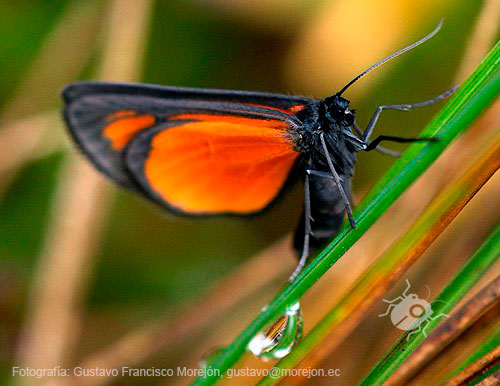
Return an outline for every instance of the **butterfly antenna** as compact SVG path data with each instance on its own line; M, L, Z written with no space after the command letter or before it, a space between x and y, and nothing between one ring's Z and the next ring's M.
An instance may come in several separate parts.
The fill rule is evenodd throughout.
M437 34L441 28L444 20L441 20L435 29L430 33L421 39L414 43L396 52L376 63L360 74L353 79L340 90L336 95L339 96L345 92L348 88L358 80L374 69L402 54L420 45L428 40Z

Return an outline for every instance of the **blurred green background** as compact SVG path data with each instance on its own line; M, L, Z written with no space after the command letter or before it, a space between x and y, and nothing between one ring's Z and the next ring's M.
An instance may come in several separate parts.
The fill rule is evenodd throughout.
M466 41L481 5L480 1L438 1L425 5L416 0L378 2L378 8L368 1L354 2L290 0L268 2L171 0L156 0L153 4L144 50L142 82L177 86L268 91L322 97L332 94L373 61L429 32L441 18L445 19L443 30L431 41L372 74L354 87L349 95L361 124L365 125L376 106L381 104L410 103L428 99L450 88ZM165 214L131 194L118 190L104 225L86 289L83 341L76 356L91 352L130 328L161 315L167 316L199 296L218 278L226 274L280 237L292 231L301 210L301 189L298 185L273 210L251 219L241 220L232 218L200 219L178 218ZM14 362L18 335L23 325L30 287L50 222L58 176L65 158L76 151L66 138L63 125L55 123L45 136L46 152L26 159L23 163L0 174L0 348L0 383L4 382ZM45 43L66 13L77 1L49 0L0 1L0 103L7 112L0 116L1 129L5 130L12 122L61 107L60 88L57 68L66 68L65 51L51 59L54 77L47 75L16 110L8 107L29 75L38 70L32 64L46 47ZM106 32L107 2L79 2L95 8L89 21L68 37L77 50L83 35L95 33L94 45L78 76L63 82L96 78L102 53L101 43ZM409 136L417 133L440 106L409 113L390 112L382 116L376 132ZM362 195L393 161L378 154L361 154L353 184L356 197ZM1 162L17 144L3 142ZM343 45L350 47L348 52L336 50Z

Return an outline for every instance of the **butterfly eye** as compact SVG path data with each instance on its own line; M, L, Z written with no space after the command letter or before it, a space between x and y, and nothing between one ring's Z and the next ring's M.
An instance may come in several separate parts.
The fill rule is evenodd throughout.
M347 126L351 126L354 124L355 116L354 112L348 109L347 108L344 112L344 117L343 115L344 122L346 125Z

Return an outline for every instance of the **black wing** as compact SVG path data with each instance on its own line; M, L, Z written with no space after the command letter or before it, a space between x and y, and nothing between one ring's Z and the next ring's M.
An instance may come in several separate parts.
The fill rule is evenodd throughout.
M312 101L306 98L264 93L236 91L193 89L144 85L100 83L89 82L70 85L62 92L66 103L64 115L72 137L85 154L100 171L119 184L142 194L152 200L178 212L198 214L212 214L225 213L248 214L256 211L279 192L278 186L284 185L284 176L289 170L292 160L296 156L291 146L283 146L283 138L287 132L301 124L294 114ZM261 200L262 206L256 202L251 205L232 208L217 210L217 205L225 200L215 196L213 191L203 191L207 196L214 195L210 210L203 211L193 210L204 203L184 207L179 203L172 202L172 198L161 192L161 183L171 178L171 174L153 180L151 176L146 175L147 161L151 159L152 139L166 130L176 129L177 133L203 128L202 122L206 122L205 127L214 127L214 121L223 125L234 124L234 130L248 127L248 140L239 141L238 147L256 146L250 154L260 154L276 169L280 163L284 165L277 184ZM241 170L242 177L249 170L264 164L260 163ZM198 182L197 189L201 191L203 182L193 179L193 191ZM252 138L258 138L258 145L252 145ZM195 169L188 162L185 168ZM190 170L185 169L184 177L188 176ZM222 197L223 193L218 188L216 193ZM201 148L205 143L201 141L197 146ZM169 187L166 191L171 192L176 189ZM190 191L182 197L195 194ZM235 177L233 183L239 181L239 176ZM173 157L180 158L178 151ZM262 162L256 159L248 162ZM207 187L212 183L206 180ZM171 159L167 158L166 165ZM221 173L227 172L222 168ZM276 162L271 160L276 157Z
M89 82L71 84L62 92L65 103L64 115L68 128L74 140L97 168L120 185L137 190L137 183L131 177L124 163L123 151L136 135L159 124L173 125L169 122L169 117L185 114L229 114L237 116L257 117L261 119L277 119L287 121L293 124L294 116L293 112L311 101L306 98L267 93L223 90L213 90L158 86L139 84L124 84Z

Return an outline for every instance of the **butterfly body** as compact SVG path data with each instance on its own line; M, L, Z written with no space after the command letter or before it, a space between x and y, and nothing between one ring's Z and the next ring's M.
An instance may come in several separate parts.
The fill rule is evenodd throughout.
M356 153L364 147L359 144L359 139L353 136L350 126L352 126L355 118L354 111L349 109L349 102L343 98L332 103L325 102L330 98L323 100L311 102L296 114L297 118L302 122L302 126L296 129L300 136L295 138L295 145L303 158L310 163L313 168L328 170L327 162L321 144L320 136L322 133L328 146L330 157L338 173L345 176L351 177L354 172L354 165L356 158Z
M294 138L296 147L300 153L300 162L304 174L311 170L329 174L329 167L322 145L320 136L323 135L328 148L330 159L342 182L342 187L347 197L351 202L351 185L350 180L354 173L354 166L356 159L356 153L364 147L359 143L359 139L353 136L350 126L354 123L355 115L354 111L349 109L349 103L345 98L335 97L312 102L308 104L295 115L303 124L296 130L298 134ZM324 177L317 175L311 175L309 183L310 188L311 214L311 229L309 242L310 248L309 252L315 251L323 246L336 235L344 219L346 207L336 183L331 177ZM294 238L294 248L300 257L304 243L305 212L303 213Z

